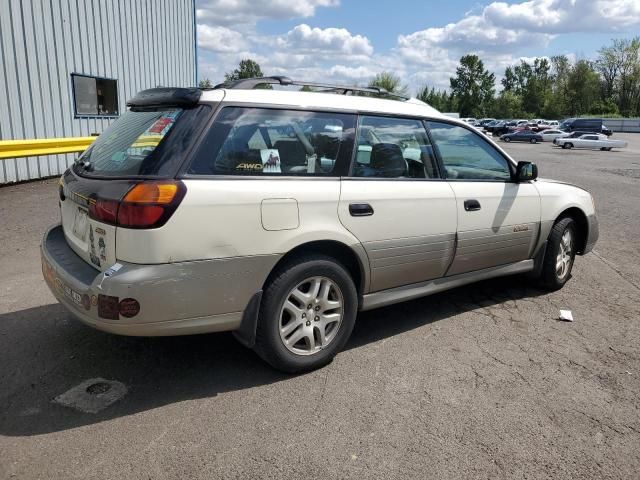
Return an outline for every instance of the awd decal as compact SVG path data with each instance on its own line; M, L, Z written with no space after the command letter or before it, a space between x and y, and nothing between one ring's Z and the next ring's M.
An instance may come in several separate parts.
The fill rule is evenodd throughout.
M260 163L241 163L236 166L236 170L262 171L264 166Z

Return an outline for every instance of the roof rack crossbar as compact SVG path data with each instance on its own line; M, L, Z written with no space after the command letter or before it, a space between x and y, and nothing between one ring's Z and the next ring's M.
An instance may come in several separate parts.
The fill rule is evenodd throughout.
M329 84L315 82L297 81L291 79L285 76L271 76L269 77L260 77L243 79L217 85L212 88L217 89L223 88L230 89L253 89L260 85L270 84L268 85L297 86L315 88L323 88L325 92L340 92L345 95L350 92L354 93L356 92L369 93L406 100L409 97L390 92L383 88L374 86L364 87Z

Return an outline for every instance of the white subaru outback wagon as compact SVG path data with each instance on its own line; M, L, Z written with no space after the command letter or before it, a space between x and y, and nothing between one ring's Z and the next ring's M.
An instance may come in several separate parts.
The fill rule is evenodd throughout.
M535 164L515 161L495 143L465 123L448 118L419 100L396 97L381 89L298 83L283 76L244 80L210 89L159 88L142 91L128 102L129 110L109 127L60 179L59 194L62 223L47 230L42 243L42 273L54 295L79 320L98 329L124 335L157 336L229 331L274 367L294 373L325 365L345 346L360 311L412 299L491 277L528 272L548 289L559 289L569 279L575 255L590 252L599 235L593 200L587 191L568 184L538 179ZM313 92L255 88L263 84L309 86Z

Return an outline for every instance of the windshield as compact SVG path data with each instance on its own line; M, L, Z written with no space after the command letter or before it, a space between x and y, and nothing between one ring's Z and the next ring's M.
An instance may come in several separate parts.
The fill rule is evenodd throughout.
M194 122L202 125L202 112L210 108L201 106L194 109L184 109L168 107L129 111L109 126L79 158L73 168L75 172L83 176L112 177L151 176L165 176L171 174L172 170L181 159L184 151L195 133Z
M562 129L565 129L570 127L574 120L575 119L565 119L567 120L562 121L559 126L561 130Z

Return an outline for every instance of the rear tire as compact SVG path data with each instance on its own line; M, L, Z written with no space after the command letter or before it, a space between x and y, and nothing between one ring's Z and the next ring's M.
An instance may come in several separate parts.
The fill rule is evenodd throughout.
M537 143L537 139L533 138L530 140L530 143L535 144Z
M558 220L553 227L549 235L540 278L540 282L543 287L549 290L554 291L563 287L570 277L576 253L577 229L576 223L571 217L565 217Z
M314 254L295 259L279 268L265 287L257 326L255 350L259 356L276 369L289 373L299 373L319 368L329 363L344 346L351 335L357 314L358 302L357 290L351 277L345 267L331 257L318 254Z
M572 149L574 145L571 143L565 143L565 148L570 149Z
M512 140L508 137L505 138L503 138L504 141L508 143Z

